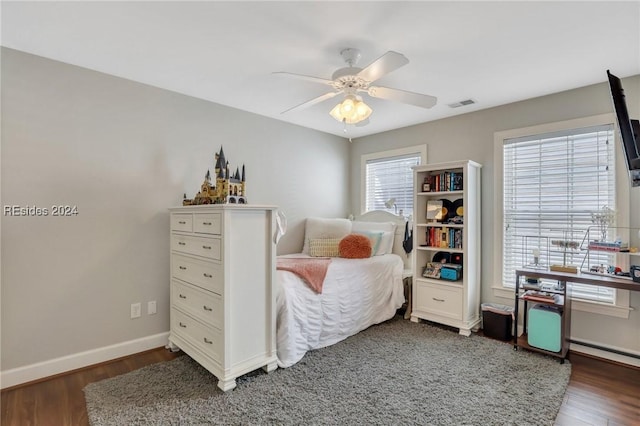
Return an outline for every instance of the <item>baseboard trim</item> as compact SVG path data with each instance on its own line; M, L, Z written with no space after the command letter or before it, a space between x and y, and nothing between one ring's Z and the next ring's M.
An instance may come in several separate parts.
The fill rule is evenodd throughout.
M640 359L634 353L633 356L628 356L622 353L620 349L616 348L608 348L602 347L602 349L591 346L591 342L585 342L585 344L581 344L581 342L575 341L570 342L570 351L591 356L621 364L640 368Z
M43 379L63 373L97 364L164 346L168 343L169 332L165 332L154 335L78 353L0 372L0 390L26 383Z

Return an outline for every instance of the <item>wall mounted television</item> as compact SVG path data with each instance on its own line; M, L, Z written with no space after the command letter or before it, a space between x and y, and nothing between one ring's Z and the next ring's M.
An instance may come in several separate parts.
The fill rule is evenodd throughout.
M620 133L623 150L626 158L626 163L630 176L632 187L640 186L640 121L629 118L624 91L619 78L612 74L607 69L607 73L611 95Z

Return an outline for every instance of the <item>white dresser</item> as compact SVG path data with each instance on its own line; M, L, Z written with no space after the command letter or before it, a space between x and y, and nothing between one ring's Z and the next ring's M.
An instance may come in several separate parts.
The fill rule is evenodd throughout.
M170 302L171 312L169 346L172 350L181 349L218 378L218 387L224 391L235 388L237 377L261 367L268 372L276 370L275 305L275 262L276 250L273 238L276 208L270 205L213 205L170 208L170 264L171 287Z

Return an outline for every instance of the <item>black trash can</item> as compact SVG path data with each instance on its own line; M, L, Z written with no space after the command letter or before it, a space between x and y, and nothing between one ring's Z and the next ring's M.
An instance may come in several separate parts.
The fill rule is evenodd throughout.
M482 306L483 332L485 336L505 341L511 340L513 336L512 331L513 324L514 308L508 306L490 303L483 303Z

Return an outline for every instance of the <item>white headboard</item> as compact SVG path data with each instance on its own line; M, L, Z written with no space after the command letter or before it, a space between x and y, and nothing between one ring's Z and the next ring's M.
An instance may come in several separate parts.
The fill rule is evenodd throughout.
M402 245L404 238L406 220L402 217L380 210L376 210L365 213L355 218L354 220L372 222L392 222L396 224L396 229L394 237L393 253L399 255L403 260L405 269L412 269L411 260L412 254L407 255Z

